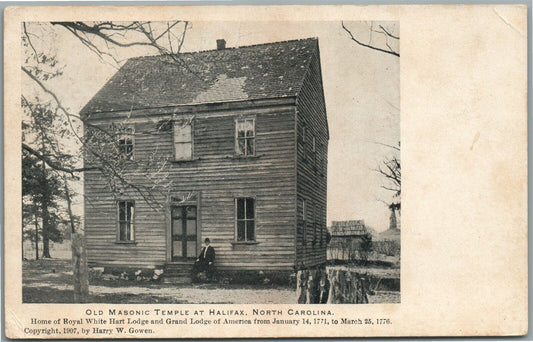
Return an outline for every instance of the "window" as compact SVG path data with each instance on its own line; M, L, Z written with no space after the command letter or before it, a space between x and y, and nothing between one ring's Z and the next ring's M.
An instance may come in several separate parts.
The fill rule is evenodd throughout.
M182 120L178 121L173 121L173 130L174 152L174 159L177 161L187 160L191 160L192 158L193 143L192 142L192 120Z
M134 140L134 127L128 127L119 135L118 146L119 152L121 157L127 160L133 160Z
M253 198L238 198L235 200L236 206L236 241L255 241L255 202Z
M117 240L120 242L134 242L134 201L118 201L118 229Z
M251 118L247 119L240 119L236 120L236 137L235 146L237 155L246 156L251 156L255 155L255 119Z

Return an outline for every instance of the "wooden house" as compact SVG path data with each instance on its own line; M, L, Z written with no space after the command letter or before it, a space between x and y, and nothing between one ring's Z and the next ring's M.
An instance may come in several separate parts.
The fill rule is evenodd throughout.
M328 245L328 260L353 260L360 257L358 256L365 239L371 238L371 235L365 224L364 220L349 220L347 221L333 221L330 229L331 239Z
M165 189L151 194L161 207L156 209L131 188L114 194L99 171L86 172L84 179L85 207L85 232L89 263L97 266L158 267L171 264L188 270L200 250L202 241L208 237L215 249L217 270L242 271L246 270L287 271L320 265L326 263L327 156L329 136L321 73L318 39L304 39L226 49L224 40L218 40L217 49L169 56L150 56L129 59L81 111L86 130L92 126L108 127L114 124L126 125L127 129L117 142L132 166L124 170L127 179L141 185L145 182L147 170L134 165L155 156L166 163L149 178Z

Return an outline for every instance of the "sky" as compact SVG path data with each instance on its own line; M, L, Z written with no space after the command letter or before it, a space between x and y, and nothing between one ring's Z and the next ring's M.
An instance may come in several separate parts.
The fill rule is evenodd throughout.
M193 22L189 24L181 50L185 52L216 49L216 39L226 39L226 47L233 47L304 38L318 37L323 81L330 136L328 155L328 222L340 220L361 220L379 232L388 229L390 212L384 202L392 202L392 192L381 188L386 182L375 170L383 159L399 154L385 145L398 146L400 139L400 57L358 46L341 27L341 22L323 22ZM49 82L49 86L71 112L77 113L117 70L116 64L104 62L70 34L57 28L51 29L44 25L37 28L44 38L42 43L57 56L59 63L64 65L63 75ZM344 22L354 35L364 41L379 45L383 43L383 35L370 31L382 23L390 32L399 35L399 23ZM129 48L114 52L121 60L140 55L155 54L152 50ZM27 79L23 80L23 89L29 89L35 86Z

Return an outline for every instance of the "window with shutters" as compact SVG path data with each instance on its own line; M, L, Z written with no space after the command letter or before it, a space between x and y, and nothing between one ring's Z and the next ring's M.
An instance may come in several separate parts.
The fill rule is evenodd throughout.
M179 161L192 160L193 156L193 125L192 120L179 120L173 122L173 132L174 154L174 160Z
M237 119L235 122L236 127L235 132L235 150L237 155L242 156L255 156L255 118L246 118L244 119Z
M135 242L134 221L134 201L123 200L117 202L118 208L117 207L118 215L117 238L117 242Z
M235 233L236 241L240 242L255 241L255 202L254 198L235 198L235 212L236 222Z

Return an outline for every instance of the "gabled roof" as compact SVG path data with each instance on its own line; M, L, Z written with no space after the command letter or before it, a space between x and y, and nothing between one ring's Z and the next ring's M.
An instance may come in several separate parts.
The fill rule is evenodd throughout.
M318 50L318 40L315 38L239 47L180 54L173 56L148 56L129 59L120 69L86 105L81 111L82 115L97 112L104 112L195 104L296 96L300 89L311 59Z
M364 235L368 232L365 225L364 220L351 220L347 221L333 221L331 228L331 236L360 236Z

